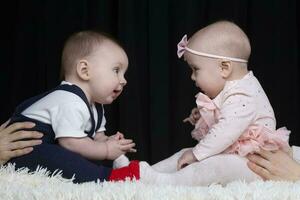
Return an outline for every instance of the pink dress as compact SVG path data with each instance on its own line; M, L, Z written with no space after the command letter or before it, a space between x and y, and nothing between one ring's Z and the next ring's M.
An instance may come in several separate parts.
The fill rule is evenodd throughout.
M234 153L243 156L256 151L260 148L267 150L276 150L280 148L286 151L290 150L288 142L290 132L285 127L275 130L276 124L273 110L261 86L251 71L240 80L230 81L226 83L224 88L216 98L212 100L203 93L197 93L196 103L201 116L191 134L193 138L200 142L193 148L193 152L199 161L208 157L221 153Z

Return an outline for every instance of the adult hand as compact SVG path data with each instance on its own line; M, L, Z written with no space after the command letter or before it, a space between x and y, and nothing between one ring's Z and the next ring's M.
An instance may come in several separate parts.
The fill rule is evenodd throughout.
M300 164L293 160L291 156L281 150L275 151L276 152L266 151L260 148L260 151L254 154L251 154L246 157L250 160L247 164L250 169L254 172L260 176L265 180L280 180L295 181L300 180Z
M39 139L44 135L36 131L25 131L20 129L27 129L31 128L35 126L36 125L30 122L19 122L9 125L11 126L6 127L9 122L8 120L7 122L1 125L0 128L0 164L4 164L9 160L15 157L21 156L29 153L33 150L33 146L41 144L43 142ZM24 140L22 139L32 139L30 140L21 141L19 140Z

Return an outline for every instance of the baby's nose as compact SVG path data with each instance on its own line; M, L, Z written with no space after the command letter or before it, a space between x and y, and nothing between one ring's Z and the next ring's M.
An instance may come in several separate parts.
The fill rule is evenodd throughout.
M124 87L127 83L126 79L124 78L123 77L120 81L120 84Z
M195 80L195 76L193 72L191 75L191 78L194 82Z

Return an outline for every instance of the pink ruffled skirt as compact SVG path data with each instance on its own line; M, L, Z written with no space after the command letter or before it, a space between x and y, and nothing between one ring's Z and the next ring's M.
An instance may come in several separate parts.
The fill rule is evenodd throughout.
M272 151L276 150L281 149L286 152L290 151L289 150L289 143L288 143L290 131L288 130L284 127L280 128L275 131L272 131L265 127L261 126L252 125L241 135L237 141L224 151L224 153L233 153L238 154L242 156L246 156L247 154L256 152L261 148L265 150Z

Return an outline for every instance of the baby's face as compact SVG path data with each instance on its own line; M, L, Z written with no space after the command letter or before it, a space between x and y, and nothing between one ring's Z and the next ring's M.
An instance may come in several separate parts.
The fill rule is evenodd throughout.
M195 83L196 87L200 88L206 95L213 99L214 98L221 92L224 87L226 81L222 78L221 73L221 68L219 62L219 60L195 55L188 52L185 52L184 57L185 60L188 64L192 70L191 78Z
M104 104L110 104L122 93L123 89L127 82L124 76L128 66L128 59L126 54L123 49L114 43L110 41L104 41L99 47L88 59L90 66L90 74L89 89L92 103L93 102Z

